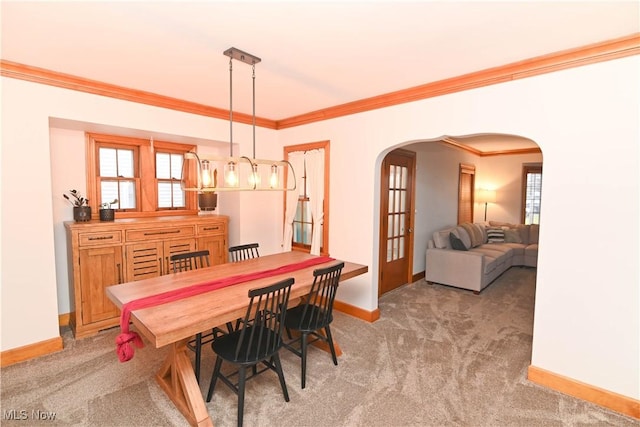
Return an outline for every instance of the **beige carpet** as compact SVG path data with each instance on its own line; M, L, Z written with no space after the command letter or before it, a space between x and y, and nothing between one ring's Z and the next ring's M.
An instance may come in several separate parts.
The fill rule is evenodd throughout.
M422 280L387 294L380 301L381 319L374 323L367 323L337 312L332 329L344 352L336 368L327 354L313 347L309 354L306 390L300 390L300 360L288 351L282 351L283 364L291 401L285 404L275 374L267 372L247 384L244 426L640 426L639 421L535 385L526 380L526 368L530 364L535 278L535 269L512 268L480 295L439 285L429 286ZM119 331L113 329L76 342L68 331L63 331L65 351L1 369L2 425L129 426L182 426L187 424L152 378L162 362L166 351L146 346L128 363L118 363L113 340ZM213 401L207 405L215 426L233 426L236 422L236 396L219 382ZM207 347L203 369L202 392L206 394L212 369L213 354ZM36 421L31 417L38 412L55 414L55 421ZM23 415L28 417L27 421L9 420Z

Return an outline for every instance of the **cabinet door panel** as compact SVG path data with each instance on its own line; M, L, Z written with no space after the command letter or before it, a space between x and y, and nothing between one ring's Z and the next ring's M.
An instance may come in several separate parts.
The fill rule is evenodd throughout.
M208 237L202 237L198 239L198 250L203 250L208 249L210 253L210 257L211 265L217 265L222 264L227 262L228 254L227 256L226 240L224 236L212 236Z
M79 250L80 262L80 275L82 300L81 304L82 322L86 324L112 318L118 316L118 309L108 298L105 291L106 287L118 284L123 282L122 265L122 250L121 246L87 249Z
M127 261L127 281L141 280L147 278L159 276L163 274L163 265L162 261L163 257L163 242L149 242L147 243L140 243L127 245L127 253L126 257Z
M164 243L164 275L172 272L170 257L175 254L196 251L196 240L192 238L187 239L177 239L166 241Z

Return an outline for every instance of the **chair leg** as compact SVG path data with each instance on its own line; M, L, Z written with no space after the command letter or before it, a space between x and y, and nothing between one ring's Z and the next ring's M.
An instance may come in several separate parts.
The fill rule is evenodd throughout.
M278 353L275 353L273 357L273 361L275 366L282 389L284 397L286 402L289 402L289 397L283 372L280 360L279 355Z
M213 392L215 388L218 377L220 373L221 367L223 361L222 358L218 357L217 356L214 369L211 380L210 385L207 396L207 402L210 402L212 397Z
M202 335L203 334L200 333L196 334L195 343L195 373L196 379L199 385L200 374L202 343Z
M307 347L308 333L302 333L301 340L301 388L304 389L306 384L306 371L307 351Z
M327 334L327 339L331 352L333 360L334 366L338 364L334 345L329 325L328 324L325 328L326 336Z
M246 371L245 367L240 366L239 371L238 394L238 408L237 423L238 427L242 427L243 423L243 414L245 393Z

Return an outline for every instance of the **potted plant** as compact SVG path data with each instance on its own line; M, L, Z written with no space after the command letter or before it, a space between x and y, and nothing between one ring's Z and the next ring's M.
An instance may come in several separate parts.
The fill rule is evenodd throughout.
M107 202L103 203L100 205L99 216L100 220L103 221L114 221L115 217L115 210L111 206L114 204L118 203L118 199L117 198L110 202Z
M63 197L73 205L73 217L76 222L86 222L91 220L91 208L88 203L90 203L88 199L83 197L77 190L73 189L66 194L63 194Z

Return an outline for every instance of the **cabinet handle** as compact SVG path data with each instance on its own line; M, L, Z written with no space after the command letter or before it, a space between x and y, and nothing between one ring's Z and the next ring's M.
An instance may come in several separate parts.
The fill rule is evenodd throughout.
M217 227L204 227L203 230L206 231L215 230L219 230L220 227L216 226Z
M118 284L121 284L122 282L122 267L120 263L117 264L118 276Z
M163 275L163 265L162 258L158 258L158 260L160 267L160 275Z
M171 231L167 231L149 232L145 232L144 235L147 236L159 235L172 234L178 234L182 231L180 230L173 230Z
M112 234L111 236L107 236L93 237L89 237L88 239L89 241L100 240L106 240L113 239L114 237Z

